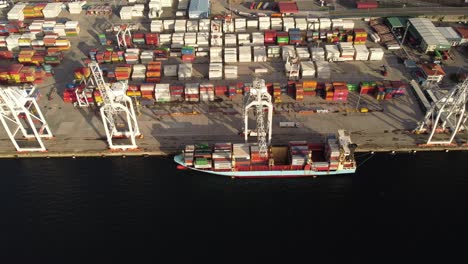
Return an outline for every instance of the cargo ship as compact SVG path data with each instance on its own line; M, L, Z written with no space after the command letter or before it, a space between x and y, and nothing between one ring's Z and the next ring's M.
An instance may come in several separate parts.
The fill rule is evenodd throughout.
M343 130L338 130L337 135L328 135L322 142L291 141L287 145L279 146L269 146L266 155L260 155L259 145L255 143L217 143L212 146L205 144L186 145L182 153L173 157L179 169L188 169L223 176L235 178L285 178L343 174L355 173L357 167L354 154L357 145L352 143L349 135Z

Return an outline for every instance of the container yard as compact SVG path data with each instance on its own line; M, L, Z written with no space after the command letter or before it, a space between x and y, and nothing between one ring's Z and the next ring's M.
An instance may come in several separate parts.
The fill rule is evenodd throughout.
M288 16L243 17L227 12L219 16L221 7L208 1L153 1L116 8L83 2L67 3L65 10L60 3L16 4L5 14L5 21L0 24L0 81L3 88L14 87L15 92L34 85L34 93L27 96L36 100L51 131L46 138L41 136L42 128L37 128L41 152L31 151L36 143L17 135L18 142L29 150L17 152L5 128L0 129L0 157L143 155L159 155L174 154L187 145L201 143L215 144L221 142L243 143L243 104L255 77L263 78L274 105L272 142L286 145L290 140L323 141L323 136L344 128L350 132L358 151L404 151L466 149L468 138L464 129L451 144L424 145L429 135L422 133L413 133L432 106L422 103L426 98L428 83L418 79L418 71L424 73L425 62L434 62L433 52L449 50L442 66L447 75L440 84L442 95L457 84L447 76L468 71L467 55L462 52L463 37L455 35L464 29L447 27L440 32L429 20L411 20L405 41L411 42L404 50L400 49L402 36L379 18L368 20L300 16L289 4L283 7ZM103 121L113 110L128 114L124 120ZM374 2L358 2L358 9L378 8ZM422 66L412 71L401 60L412 60ZM429 28L439 39L433 44L433 35L417 33L420 28ZM127 147L108 150L116 142ZM439 133L434 138L445 138L449 133ZM286 122L293 122L295 126L281 126ZM177 11L170 8L171 4L178 6ZM443 35L452 37L449 43ZM184 10L182 17L175 15ZM227 165L220 161L219 168Z

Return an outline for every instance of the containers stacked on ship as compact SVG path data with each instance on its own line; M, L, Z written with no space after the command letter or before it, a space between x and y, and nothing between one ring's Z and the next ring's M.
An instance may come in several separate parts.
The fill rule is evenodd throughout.
M183 46L181 50L182 57L181 58L183 62L193 62L195 59L195 48L190 46Z
M263 32L252 32L251 35L252 42L251 40L252 45L257 46L263 46L264 44L265 37Z
M309 49L306 47L296 47L296 53L300 61L308 60L308 61L310 60L310 56ZM313 66L313 63L312 64Z
M311 47L310 50L311 56L313 61L325 61L325 51L323 47Z
M252 47L248 46L243 46L239 47L239 52L238 54L239 58L239 62L251 62L252 60Z
M264 17L260 17L258 18L259 24L259 30L261 31L265 31L270 29L271 22L270 21L270 17L266 17L268 16Z
M225 65L224 68L224 73L225 79L237 79L238 77L238 66L236 65Z
M135 64L134 66L133 64L132 76L132 80L135 81L141 81L145 80L146 74L146 66L143 64Z
M212 155L213 165L213 169L216 171L230 171L232 168L232 144L230 143L215 143L214 146Z
M208 144L196 144L195 147L193 157L194 163L193 163L195 168L198 169L211 169L212 167L212 151L209 146Z
M211 101L209 102L214 101L215 94L214 91L214 85L210 83L201 83L199 87L199 93L200 101L206 102Z
M306 141L292 141L288 143L289 151L289 159L291 167L291 169L301 169L307 164L309 153L309 149L308 145Z
M329 169L330 171L334 171L338 169L340 161L340 149L338 141L334 136L327 137L327 141L325 145L324 154L326 158L329 162Z
M139 59L140 51L139 49L127 49L124 55L126 63L129 64L135 64L139 63Z
M219 85L215 86L215 96L223 96L227 95L228 89L228 87L224 85Z
M184 99L184 86L180 84L174 84L170 85L170 91L171 101L177 101L177 102L185 100Z
M250 164L253 166L267 166L268 164L268 157L264 157L260 155L259 148L259 146L255 145L250 145ZM237 165L237 162L236 163Z
M129 80L130 78L132 68L131 65L120 65L115 68L115 79L118 81Z
M303 84L299 82L296 82L292 85L294 86L295 96L295 100L300 101L302 101L304 98L304 93Z
M323 61L315 61L317 77L318 78L326 80L330 79L331 75L331 72L329 62Z
M249 169L251 164L250 160L250 148L248 144L235 144L237 143L233 144L233 159L232 157L233 164L238 170L247 169Z
M146 78L146 82L155 83L159 83L161 80L161 62L160 62L154 61L156 62L151 62L147 64Z
M197 83L187 83L185 86L185 101L190 102L199 102L200 97L199 94L199 84Z
M305 96L316 96L317 82L312 80L304 80L302 83L303 92Z
M273 98L275 103L280 103L282 102L281 95L282 91L281 93L281 87L279 83L273 83Z
M237 61L237 48L224 48L224 62L227 63L236 63Z
M142 51L142 53L140 55L140 60L142 64L147 64L153 61L154 61L154 51L150 50L144 50L146 51Z
M309 78L315 78L315 66L313 61L301 61L301 74L302 78L306 79Z
M171 100L170 89L170 85L168 84L161 84L159 83L155 85L154 96L156 102L170 102Z

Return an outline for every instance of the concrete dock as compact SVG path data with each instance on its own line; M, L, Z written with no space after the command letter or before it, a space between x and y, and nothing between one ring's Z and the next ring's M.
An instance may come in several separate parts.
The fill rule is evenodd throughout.
M242 109L242 99L240 95L232 100L224 97L215 102L191 104L187 103L177 103L159 104L141 107L138 121L143 138L137 140L138 150L113 152L108 149L103 126L99 112L96 108L77 108L70 104L64 103L61 97L66 84L73 82L73 70L83 64L88 52L92 48L101 48L97 35L114 23L123 23L115 15L111 18L80 16L71 16L64 12L69 20L80 20L81 32L79 38L71 38L72 49L65 52L65 58L61 64L55 68L55 76L39 86L42 96L39 101L42 110L55 137L45 141L48 152L30 153L17 153L3 128L0 129L0 158L33 157L58 157L171 155L180 151L185 144L201 142L213 143L218 142L243 142L243 137L239 133L243 128ZM359 100L359 94L351 93L347 103L327 102L319 97L307 98L303 101L297 101L283 94L283 103L275 105L273 129L273 144L283 144L291 140L307 140L312 141L323 140L324 135L335 132L341 128L350 131L352 139L358 146L357 151L365 152L394 151L401 152L437 150L467 150L468 134L463 134L457 137L457 146L419 147L428 135L416 135L411 133L424 114L410 88L407 95L393 100L381 101L364 94ZM387 79L408 81L412 78L393 53L386 51L384 61L342 62L331 64L332 76L331 81L345 81L349 83L384 80L379 71L384 64L390 69ZM239 78L235 81L251 82L253 77L253 68L261 66L269 69L269 73L262 77L268 82L279 82L285 84L287 80L284 74L284 63L279 59L265 63L236 63L239 67ZM194 79L187 81L180 81L163 76L162 83L209 82L207 78L208 67L207 58L197 58L194 64ZM293 121L299 125L295 128L279 128L280 121ZM454 73L463 62L463 55L459 54L460 60L446 68ZM358 101L372 111L366 113L359 113L355 110ZM313 109L327 109L329 113L304 114ZM180 64L179 58L171 58L162 64ZM142 28L149 27L147 21L140 21ZM112 68L112 65L102 65L103 68ZM229 84L234 82L226 80L221 83ZM374 43L368 43L368 46L379 46Z

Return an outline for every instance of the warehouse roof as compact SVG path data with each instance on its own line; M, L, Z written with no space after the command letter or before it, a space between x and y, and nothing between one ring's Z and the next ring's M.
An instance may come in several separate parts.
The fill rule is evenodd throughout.
M209 0L192 0L190 1L189 12L195 12L200 11L205 12L209 11Z
M455 30L459 33L462 38L467 39L468 37L468 27L455 27Z
M282 13L298 13L298 7L296 2L279 2L278 4L278 8L281 14Z
M427 44L428 45L443 45L450 46L450 44L447 40L439 31L429 19L423 18L410 18L409 20L410 22L417 31L421 37Z
M458 33L451 27L437 27L437 28L442 35L448 40L453 41L459 41L462 39Z
M433 63L426 63L428 64L423 64L422 63L421 68L427 76L441 76L439 75L445 76L446 74L445 72L440 65Z
M387 17L387 22L389 23L392 28L401 28L405 27L400 19L401 18L395 17L389 17L388 19Z

